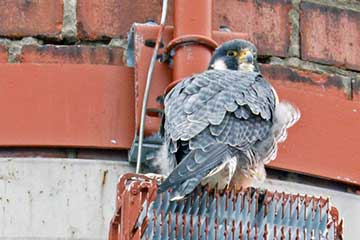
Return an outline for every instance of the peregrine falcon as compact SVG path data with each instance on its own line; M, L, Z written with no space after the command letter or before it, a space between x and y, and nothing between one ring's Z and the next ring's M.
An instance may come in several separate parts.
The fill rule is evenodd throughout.
M253 179L263 181L266 175L264 165L275 158L277 153L277 143L284 141L287 135L287 129L295 123L300 117L300 112L296 107L287 102L279 102L275 89L263 77L260 73L257 61L257 49L252 43L242 40L233 40L223 44L216 49L210 62L208 70L185 79L176 85L165 97L164 147L162 153L174 168L159 188L160 193L170 188L174 195L174 199L181 198L190 193L199 185L208 185L222 189L229 186L238 188L251 186Z

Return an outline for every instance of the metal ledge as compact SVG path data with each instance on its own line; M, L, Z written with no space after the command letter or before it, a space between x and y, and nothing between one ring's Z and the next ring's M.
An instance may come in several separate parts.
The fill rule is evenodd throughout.
M0 64L1 79L0 84L0 107L1 111L0 126L0 146L24 146L35 147L40 146L63 147L67 146L74 147L88 147L121 149L130 147L134 137L134 113L135 107L133 74L133 68L99 65L51 64Z

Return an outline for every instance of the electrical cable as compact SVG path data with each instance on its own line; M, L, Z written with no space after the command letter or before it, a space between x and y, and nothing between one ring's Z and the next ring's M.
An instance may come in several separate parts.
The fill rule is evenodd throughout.
M136 171L137 175L140 171L141 165L142 150L144 134L145 120L146 114L146 110L148 98L150 88L154 69L157 58L159 48L162 37L166 19L167 11L168 0L163 0L162 9L161 19L160 24L160 28L158 33L156 42L151 60L148 71L146 82L145 90L142 105L139 134L138 145L137 162L136 167Z

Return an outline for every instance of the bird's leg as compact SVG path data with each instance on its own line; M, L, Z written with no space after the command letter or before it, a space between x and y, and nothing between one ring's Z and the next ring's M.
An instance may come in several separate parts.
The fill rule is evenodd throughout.
M252 186L253 180L248 176L247 176L240 171L236 171L230 183L229 187L235 189L235 191L245 190L246 189L251 186Z
M233 178L230 184L231 187L235 187L235 190L240 190L241 188L245 189L249 187L253 187L258 184L255 183L261 183L265 180L266 176L266 172L264 166L264 165L261 161L253 166L245 169L243 169L240 167L237 168Z

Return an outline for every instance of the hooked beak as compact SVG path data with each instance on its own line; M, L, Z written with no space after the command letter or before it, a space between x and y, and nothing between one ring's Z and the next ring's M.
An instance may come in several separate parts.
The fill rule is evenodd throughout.
M247 49L242 50L239 54L239 57L238 58L240 63L248 63L253 64L253 59L254 57L251 51Z

